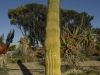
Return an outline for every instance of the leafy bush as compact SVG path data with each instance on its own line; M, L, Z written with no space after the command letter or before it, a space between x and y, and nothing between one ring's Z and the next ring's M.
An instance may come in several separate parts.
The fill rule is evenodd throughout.
M85 61L88 60L88 59L85 54L81 53L80 55L80 59L81 61Z
M11 58L9 59L10 63L17 63L19 59L23 64L25 62L24 59L20 58Z
M93 61L94 60L100 61L100 56L93 56L91 57Z
M2 68L0 68L0 75L7 75L9 70L8 68L4 67Z
M21 60L21 62L24 62L24 59L22 50L17 49L17 50L14 51L16 52L13 52L11 57L9 59L8 57L8 62L13 63L17 63L18 60Z
M16 49L18 50L14 50L16 51L12 54L12 58L17 58L15 57L22 58L23 57L23 53L22 50Z
M42 53L38 52L36 56L38 57L36 58L43 58L44 55Z
M70 70L70 66L66 65L61 65L61 72L63 73L67 71L69 68Z

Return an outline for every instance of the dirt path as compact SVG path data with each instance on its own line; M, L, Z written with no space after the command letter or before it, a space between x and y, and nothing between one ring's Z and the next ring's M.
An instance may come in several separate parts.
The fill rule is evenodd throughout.
M7 64L7 66L10 70L9 69L8 75L44 75L45 71L45 67L44 66L39 64L39 62L33 62L29 63L22 63L24 64L20 63L22 64L15 63L11 63ZM77 71L75 70L70 70L67 72L61 74L64 75L65 75L73 71Z
M12 63L7 64L7 66L10 70L9 69L8 75L44 75L44 66L41 65L37 62L33 62L31 63L25 63L21 64L23 63L18 64L16 63L12 64Z
M19 63L21 64L16 63L12 64L13 63L8 63L7 66L10 70L9 69L8 75L44 75L45 71L45 68L42 64L41 66L39 62L31 62L29 63ZM83 61L85 62L80 62L80 66L85 66L87 67L84 67L89 69L89 67L86 66L99 66L98 69L99 67L99 71L100 69L100 61ZM71 69L67 71L61 74L64 75L65 75L69 73L74 72L74 73L77 72L75 73L79 72L83 72L80 70Z

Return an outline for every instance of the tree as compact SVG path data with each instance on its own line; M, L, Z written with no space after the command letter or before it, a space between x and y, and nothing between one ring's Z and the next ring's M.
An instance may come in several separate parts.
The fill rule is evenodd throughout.
M5 44L4 43L3 41L4 39L4 34L0 36L0 46Z
M11 24L17 26L17 29L18 27L21 31L23 35L24 36L28 38L29 38L31 45L35 46L33 45L39 42L37 41L40 41L42 45L42 41L44 41L45 29L46 23L45 25L46 21L46 6L41 4L32 3L30 4L26 4L25 6L21 6L15 9L9 9L8 12L8 16L10 20Z
M8 16L10 20L11 24L17 26L17 28L19 28L22 32L22 34L30 40L30 44L34 47L35 44L38 44L39 41L44 47L45 36L46 32L45 28L46 30L46 23L47 7L45 5L33 3L30 3L23 6L20 6L14 9L9 9L8 12ZM81 21L82 14L84 13L85 19L84 17L84 22L82 26L82 28L88 28L92 27L91 22L91 21L93 18L94 17L89 15L85 12L78 13L77 11L73 10L68 10L60 8L60 24L61 36L63 33L63 28L61 27L66 27L66 25L70 25L69 26L70 31L74 32L73 31L78 24L78 27Z
M61 32L61 36L63 33L63 28L66 28L67 25L69 29L72 33L74 29L75 30L76 27L79 26L80 26L81 20L81 19L84 13L84 21L82 25L82 28L85 29L91 29L92 25L91 26L91 21L92 21L94 17L89 15L87 14L89 13L84 12L78 13L77 11L73 10L67 10L61 9L60 13L60 17L61 21L60 20L61 26L60 24Z
M60 5L60 0L48 0L48 6L47 21L46 34L45 47L46 51L45 49L46 53L45 54L45 59L46 71L46 75L61 75L60 67L61 63L60 56L60 18L59 17L60 13L59 15Z
M5 42L9 44L13 42L14 34L14 30L10 30L10 31L7 36L6 40L7 41Z

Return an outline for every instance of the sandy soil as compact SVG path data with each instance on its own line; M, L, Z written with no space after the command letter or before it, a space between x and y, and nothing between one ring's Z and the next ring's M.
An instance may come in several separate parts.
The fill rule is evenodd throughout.
M7 64L7 66L10 70L9 69L8 75L44 75L44 70L45 70L44 66L41 65L37 62L32 62L30 63L21 63L23 64L18 63L20 64L14 63L15 64L11 63Z
M15 64L11 63L7 64L7 67L10 69L8 75L44 75L45 69L45 67L38 62L32 62L28 63L22 63L24 64L13 63ZM80 62L80 66L99 66L100 69L100 61L83 61L85 62ZM79 72L83 72L81 70L71 69L67 71L61 74L64 75L65 75L72 72L76 73Z

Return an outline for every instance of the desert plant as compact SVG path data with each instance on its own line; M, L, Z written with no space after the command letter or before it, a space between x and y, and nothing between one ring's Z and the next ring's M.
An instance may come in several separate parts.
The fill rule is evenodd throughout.
M80 26L76 25L73 31L70 30L68 25L67 24L65 28L62 28L65 30L66 34L66 35L61 36L61 45L62 43L61 51L61 55L63 56L61 56L64 60L64 61L68 62L68 64L74 68L76 68L79 63L80 58L79 60L80 48L81 50L80 46L81 38L81 34L79 34L82 24L83 26L84 13L81 20ZM64 32L63 34L65 34ZM67 38L66 36L67 34Z
M93 53L93 49L96 45L96 43L97 39L95 39L99 36L96 34L95 35L92 29L86 30L85 28L83 31L82 43L85 49L85 52L87 53L85 53L87 57L91 57Z
M46 33L45 48L45 52L46 50L45 55L45 59L46 73L45 75L61 75L60 67L61 63L60 56L60 0L48 0L48 6L47 21Z

